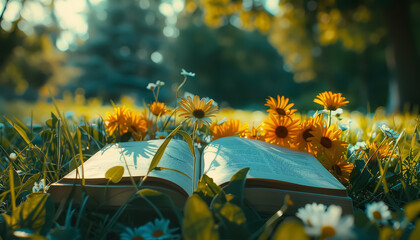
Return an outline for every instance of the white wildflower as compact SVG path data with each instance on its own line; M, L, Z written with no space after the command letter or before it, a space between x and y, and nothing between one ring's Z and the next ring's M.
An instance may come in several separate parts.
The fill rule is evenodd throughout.
M155 84L157 87L160 87L165 85L165 82L158 80L157 80Z
M17 157L16 152L15 154L14 152L10 154L9 157L11 160L15 160Z
M389 210L387 205L382 201L378 202L374 202L366 205L366 213L369 219L373 221L379 223L386 224L389 222L387 221L391 219L391 213Z
M143 226L145 228L144 231L144 239L154 239L158 240L169 239L180 239L180 235L178 234L173 234L179 229L177 228L169 228L170 221L166 219L155 219L154 223L152 221Z
M191 72L188 72L184 69L183 68L180 74L185 76L194 77L195 77L195 73Z
M157 87L155 83L150 83L147 85L147 89L149 90L153 90Z
M353 238L354 236L352 231L353 223L353 216L349 215L347 216L341 217L342 210L341 207L333 205L329 206L325 211L325 206L322 204L307 204L304 208L300 208L296 215L301 218L305 225L305 230L308 235L316 237L321 237L321 239L331 238L334 239Z

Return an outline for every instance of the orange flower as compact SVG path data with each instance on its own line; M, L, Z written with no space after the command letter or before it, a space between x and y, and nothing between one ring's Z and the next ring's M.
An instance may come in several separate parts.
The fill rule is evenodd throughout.
M242 133L240 137L245 138L255 139L257 140L266 141L263 139L265 139L262 135L261 129L262 130L261 126L259 126L255 128L253 123L251 130L252 131L246 131L243 133Z
M104 120L104 124L107 132L111 135L116 131L117 131L120 136L127 132L128 132L129 124L127 118L128 111L125 105L120 107L114 107L114 114L107 112L107 118Z
M262 126L263 130L263 136L265 137L265 141L267 142L285 146L290 147L299 130L299 120L293 120L290 118L276 118L269 114L269 119L265 119Z
M338 139L343 131L336 126L338 125L332 125L328 128L322 124L317 124L311 132L311 134L314 136L307 139L311 142L315 148L316 153L317 151L317 156L334 153L335 151L342 152L346 149L347 143Z
M197 122L198 126L202 128L203 124L210 125L211 121L210 117L216 116L213 114L218 110L218 106L212 106L213 100L209 100L207 103L205 99L201 99L197 96L194 96L194 99L188 96L187 99L183 98L181 98L181 102L178 103L182 106L180 106L180 113L182 113L178 116L184 116L188 119L191 119L193 123Z
M297 110L296 109L292 109L290 108L294 106L294 102L289 104L288 105L289 99L282 96L277 95L277 100L272 97L268 97L270 98L265 100L268 102L264 105L269 107L271 108L266 111L269 112L269 113L279 117L289 116L292 117Z
M148 122L145 116L137 114L132 111L129 111L127 115L129 125L129 132L131 132L133 137L136 141L140 141L144 139L148 126L147 127Z
M162 116L171 111L167 109L165 103L161 102L154 101L150 106L150 110L153 115L158 116Z
M247 123L241 124L239 119L231 119L233 120L228 120L222 124L218 125L216 124L211 127L210 130L212 132L213 140L215 140L223 137L234 136L238 136L242 134L247 131L248 131L249 127Z
M345 152L343 152L336 151L331 154L326 154L324 159L325 160L321 162L326 169L333 175L342 183L348 183L350 175L354 168L353 164L346 161L346 159Z
M341 93L332 93L331 91L327 91L317 95L317 96L313 101L318 104L323 105L326 110L331 110L333 111L341 107L342 106L343 106L350 102L345 100L347 99L344 96L343 98Z
M301 123L297 137L295 140L295 144L297 149L301 151L306 151L314 155L315 155L314 148L314 147L310 140L313 136L312 132L317 125L322 123L321 122L322 118L318 115L317 117L313 118L312 117Z
M394 158L398 157L398 155L396 154L392 154L391 156L392 150L392 149L390 145L384 144L379 148L378 149L378 144L374 142L370 143L371 142L367 142L367 145L365 150L366 152L365 158L367 160L371 158L370 162L376 162L376 161L389 158L389 157Z

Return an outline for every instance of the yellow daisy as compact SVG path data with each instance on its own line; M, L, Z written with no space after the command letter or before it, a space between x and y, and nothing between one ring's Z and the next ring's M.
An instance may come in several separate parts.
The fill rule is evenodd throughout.
M218 106L212 106L213 100L209 100L207 103L205 99L201 99L197 96L194 96L194 99L188 96L187 99L181 97L180 106L180 116L184 116L188 119L192 119L192 123L197 123L198 126L202 128L203 124L210 125L211 121L210 117L216 116L213 114L218 110Z
M323 105L326 110L331 110L333 111L341 107L342 106L343 106L350 102L349 101L348 102L344 96L343 98L341 93L332 93L331 91L327 91L317 95L317 96L313 101L318 104Z
M241 124L240 120L238 119L231 119L233 120L228 120L222 124L218 125L216 124L212 126L211 126L210 130L212 134L214 140L224 137L233 136L239 136L245 132L248 131L249 127L247 123Z
M307 139L311 142L315 148L316 153L317 151L317 156L334 153L336 151L343 152L347 146L346 142L339 140L342 130L337 127L337 125L332 125L328 128L323 124L317 124L311 132L311 134L314 136Z
M346 160L345 152L334 151L336 152L330 154L326 154L324 159L322 162L323 166L334 176L342 183L348 183L350 175L354 168L354 165Z
M265 119L262 126L263 130L263 136L265 137L265 141L267 142L285 146L290 147L299 130L299 120L294 120L290 118L277 118L271 115L270 114L269 119Z
M282 96L277 95L277 101L275 98L271 97L265 100L268 102L264 105L269 107L271 108L266 111L269 112L269 113L279 117L283 117L288 116L293 117L294 113L298 110L294 109L290 109L294 106L294 103L289 103L289 98L284 98L286 97Z
M127 132L128 132L129 127L128 118L127 113L128 115L128 111L125 105L124 106L118 107L114 107L114 114L107 112L107 117L104 121L104 123L106 130L109 134L109 135L113 135L113 134L116 130L120 136Z
M295 140L295 144L297 149L301 151L306 151L314 155L315 155L314 148L314 147L310 139L313 136L312 132L317 125L322 123L321 122L322 118L318 116L314 118L311 117L302 123L301 123L297 137Z
M150 106L150 110L153 115L158 116L162 116L170 112L170 110L168 110L165 104L166 103L154 101Z

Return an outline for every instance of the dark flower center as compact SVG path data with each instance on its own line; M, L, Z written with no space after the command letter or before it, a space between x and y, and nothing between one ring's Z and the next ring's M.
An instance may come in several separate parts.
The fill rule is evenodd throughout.
M288 136L288 131L286 127L282 126L278 126L275 131L276 136L280 138L284 138Z
M337 107L333 105L329 105L329 107L328 105L326 110L330 110L333 111L337 110Z
M342 172L340 167L336 164L336 165L333 166L333 169L336 174L340 176L342 175Z
M157 230L153 232L153 237L159 237L163 235L165 233L160 229Z
M133 240L144 240L144 238L140 236L136 236L131 239Z
M202 119L200 118L203 118L205 116L205 112L203 110L199 109L195 110L194 110L192 114L193 114L194 117Z
M309 142L308 138L313 137L313 135L309 132L313 129L309 128L305 130L302 134L303 139L307 142Z
M321 137L321 142L320 140L321 145L325 147L326 148L331 148L332 146L332 141L327 137Z
M276 112L280 115L284 115L282 116L286 115L286 113L284 109L280 108L276 108Z

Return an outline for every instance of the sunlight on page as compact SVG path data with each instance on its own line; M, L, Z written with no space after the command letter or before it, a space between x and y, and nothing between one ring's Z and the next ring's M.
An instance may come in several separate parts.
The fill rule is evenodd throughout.
M229 181L232 175L242 168L251 167L246 178L270 179L293 183L312 187L336 189L345 189L345 187L337 180L311 155L306 153L295 151L256 140L233 137L227 137L216 140L207 146L203 153L204 167L204 172L214 180L216 184L222 184Z
M136 177L141 176L145 176L148 170L154 155L164 140L151 140L153 141L130 142L110 144L90 158L84 165L84 175L86 180L91 179L104 179L105 172L110 168L116 166L124 166L125 169L123 177L129 177L122 153L124 154L126 160L132 176ZM178 170L193 178L193 157L185 141L173 139L168 145L162 158L157 167L164 167ZM165 170L158 171L154 170L148 176L162 178L175 183L185 190L188 194L192 194L192 181L184 175L173 171ZM77 171L73 171L64 178L75 178ZM81 172L81 167L78 171Z

